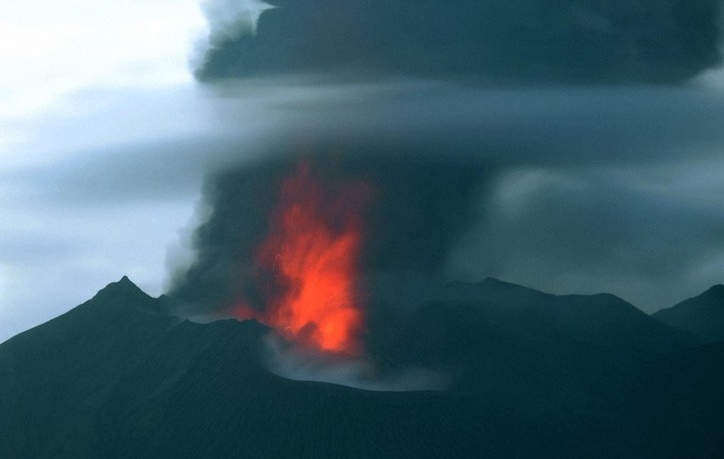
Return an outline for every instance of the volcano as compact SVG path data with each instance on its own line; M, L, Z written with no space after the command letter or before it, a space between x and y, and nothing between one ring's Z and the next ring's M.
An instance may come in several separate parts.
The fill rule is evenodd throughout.
M235 457L474 457L713 458L724 454L724 342L701 344L697 337L660 323L614 295L556 296L490 278L476 284L451 283L419 305L393 338L369 352L380 373L413 367L449 374L451 384L439 391L367 391L328 383L288 380L273 373L265 362L265 340L272 329L254 320L221 320L204 325L167 316L169 298L150 298L124 276L72 311L0 344L0 450L6 458Z

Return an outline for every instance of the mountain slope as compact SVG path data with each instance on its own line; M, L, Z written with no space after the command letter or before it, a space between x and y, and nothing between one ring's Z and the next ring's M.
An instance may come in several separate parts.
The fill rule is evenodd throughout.
M94 298L63 315L10 339L0 346L0 448L3 457L82 457L89 453L87 439L94 436L93 415L125 369L135 365L137 357L153 340L170 328L174 321L162 314L157 301L144 293L125 277L100 291Z
M657 437L657 433L649 429L653 419L677 419L680 414L659 409L663 398L651 397L648 392L657 371L687 371L683 359L675 364L668 362L670 355L685 352L697 355L699 341L690 335L658 322L628 303L612 295L552 295L494 279L487 279L476 284L452 282L431 301L419 308L397 340L390 345L389 357L399 365L410 364L438 368L456 375L450 391L479 399L496 400L507 409L521 413L563 436L568 454L577 447L580 455L600 454L605 457L665 457L673 443L692 446L681 437L672 435L644 445L640 439L645 436ZM654 384L661 385L666 381L657 380Z
M144 360L117 385L98 414L100 435L93 451L103 457L155 458L160 457L192 458L201 457L225 458L240 457L296 458L312 457L475 457L485 452L494 452L501 439L486 445L478 442L478 433L485 428L495 428L495 416L477 410L464 400L452 400L439 394L429 393L398 394L369 392L327 384L286 380L268 372L251 357L261 327L254 322L226 321L205 326L190 324L179 326L167 342L158 344L170 350L191 341L194 355L182 373L173 364L159 370L153 360ZM158 355L169 355L158 348ZM186 359L185 348L179 353Z
M724 440L724 348L719 345L699 346L686 334L659 323L611 295L560 297L490 279L477 284L452 283L437 298L421 306L396 333L393 341L377 349L375 367L383 375L416 367L445 374L452 383L446 392L371 392L331 384L287 380L270 372L264 362L268 357L264 337L270 330L257 322L225 320L203 325L164 317L162 301L147 296L125 278L101 290L93 299L62 316L0 345L0 452L3 458L91 458L372 457L633 458L715 458Z
M671 327L663 326L629 303L613 295L608 294L586 295L552 295L492 278L488 278L476 284L457 282L449 284L438 297L441 302L475 308L477 315L487 321L498 322L511 320L517 322L515 328L506 332L516 336L516 340L527 339L526 334L553 333L566 336L572 340L592 344L626 348L643 352L661 352L697 344L698 340Z
M655 312L652 316L664 323L712 341L724 340L724 285L719 284L711 288L702 294L684 301L672 307Z

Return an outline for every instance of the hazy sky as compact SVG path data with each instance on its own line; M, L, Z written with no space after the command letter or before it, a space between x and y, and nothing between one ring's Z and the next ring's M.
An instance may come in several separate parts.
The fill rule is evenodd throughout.
M145 160L156 154L152 149L132 148L185 135L195 136L205 128L183 114L194 109L178 95L192 91L187 62L190 46L205 25L195 0L170 0L107 2L72 0L57 3L34 0L7 0L0 4L0 144L0 210L0 340L46 320L89 298L99 287L127 273L151 293L160 293L166 248L190 216L195 191L193 181L167 193L158 192L164 178L154 177L146 183L109 184L131 173L125 166L143 170ZM114 179L93 178L95 167L108 166ZM135 193L121 198L123 185ZM163 119L171 112L175 120Z
M37 0L4 0L0 6L0 245L0 342L23 330L43 322L90 298L99 289L126 274L151 295L162 293L169 267L185 256L180 246L192 229L205 173L236 159L258 155L266 139L287 138L331 129L350 138L385 133L470 154L477 150L497 169L489 190L478 197L480 216L450 254L449 276L473 280L490 275L556 293L611 291L649 311L693 296L724 277L724 128L724 76L712 71L688 87L613 87L485 88L416 78L384 81L323 83L312 78L256 79L240 84L209 88L194 82L189 69L207 35L203 12L195 0L128 0L124 2L69 0L57 6ZM247 13L241 7L229 24ZM224 15L206 6L206 15Z

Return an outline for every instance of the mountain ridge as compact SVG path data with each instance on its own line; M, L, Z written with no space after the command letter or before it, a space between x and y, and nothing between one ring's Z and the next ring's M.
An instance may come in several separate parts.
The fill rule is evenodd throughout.
M446 391L373 392L327 383L286 379L269 370L268 328L255 321L220 320L206 325L164 316L163 299L147 296L125 276L73 310L0 345L0 414L0 451L10 458L229 457L247 456L277 458L333 456L356 457L411 457L634 458L717 457L724 428L724 399L719 389L724 382L724 346L682 343L680 332L630 310L633 306L611 295L556 296L490 278L476 284L454 283L443 296L425 303L394 333L398 339L369 356L372 375L395 376L418 367L453 379ZM611 310L610 322L573 335L570 327L597 322L585 313ZM638 342L615 328L623 322L645 325L637 331L655 337ZM657 345L667 335L671 346ZM699 405L701 417L690 414Z
M724 340L724 285L718 284L711 287L699 295L687 299L671 307L657 311L652 316L663 323L701 337L709 341L717 341Z
M675 327L661 324L632 304L614 295L607 293L588 295L573 294L563 295L555 295L489 277L477 283L451 282L434 299L445 303L464 304L475 304L477 309L505 315L516 314L527 314L537 316L539 320L548 320L552 327L562 328L575 339L602 344L614 344L615 338L632 340L645 328L651 335L649 343L641 342L637 346L660 347L666 348L665 342L670 340L671 336L676 335L674 347L695 345L699 342L695 337Z

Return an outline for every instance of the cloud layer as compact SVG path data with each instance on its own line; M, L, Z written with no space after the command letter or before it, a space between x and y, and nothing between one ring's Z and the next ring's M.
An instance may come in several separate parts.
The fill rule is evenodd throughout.
M259 19L256 33L242 33L249 27L229 22L228 15L209 16L210 28L219 39L211 42L196 72L201 80L279 73L318 72L350 72L359 74L480 75L500 81L675 82L685 80L720 62L720 0L649 0L633 2L626 0L601 1L597 0L452 0L273 0L268 3L278 7L264 12ZM211 0L209 4L223 4L222 0Z

